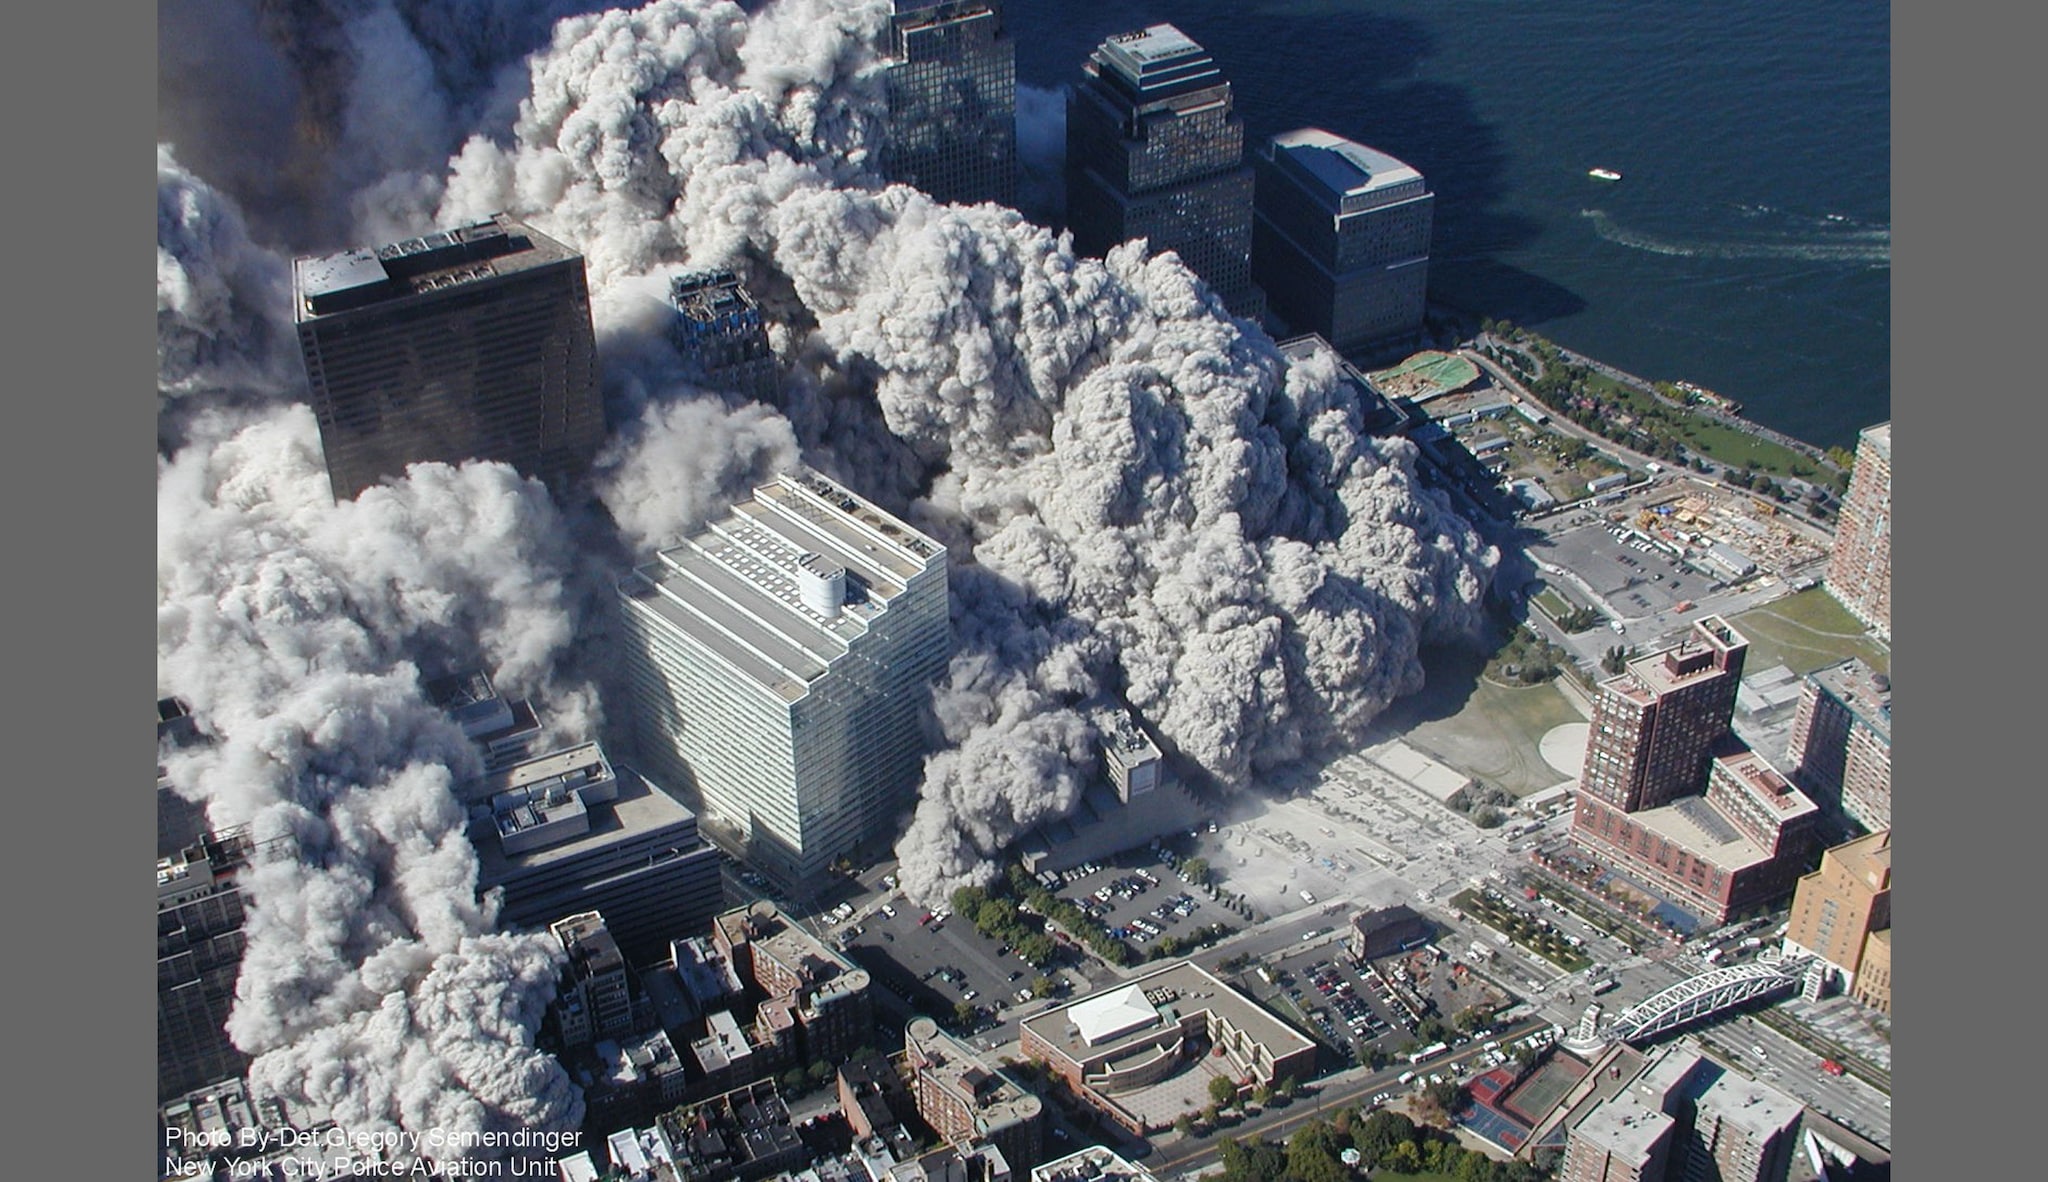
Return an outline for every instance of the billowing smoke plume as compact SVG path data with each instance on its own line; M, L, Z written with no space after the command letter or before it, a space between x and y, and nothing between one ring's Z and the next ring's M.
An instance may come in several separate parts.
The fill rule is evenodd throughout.
M1071 807L1092 756L1089 729L1070 708L1091 690L1118 689L1185 755L1229 782L1359 729L1396 696L1420 686L1417 646L1472 626L1494 556L1463 521L1416 483L1410 445L1370 440L1330 360L1289 367L1267 339L1228 318L1176 260L1126 247L1103 262L1076 258L1065 242L1008 210L940 206L917 192L847 175L871 136L873 89L862 53L873 24L822 19L809 4L770 8L807 19L728 23L721 8L672 2L565 23L533 63L534 91L507 143L473 138L458 160L443 218L515 207L586 251L601 278L642 273L674 262L742 267L787 283L817 325L813 337L844 371L866 373L883 421L935 477L928 487L868 488L948 538L983 573L956 577L963 647L937 705L948 748L931 760L919 813L900 848L907 890L927 898L987 869L987 858L1026 826ZM846 440L810 434L804 448L845 457ZM684 483L700 489L729 483L729 473L710 466Z
M287 318L290 286L289 261L253 243L235 203L179 166L168 146L158 148L157 334L160 396L174 399L198 392L271 394L292 388L301 371Z
M466 1130L575 1126L582 1104L564 1072L532 1045L532 1033L553 990L559 952L547 937L496 935L492 905L477 903L477 864L451 784L482 771L472 744L420 691L420 667L496 669L506 691L551 697L550 669L573 633L564 595L570 545L546 490L498 464L421 465L405 480L338 505L331 500L311 412L292 404L234 421L221 417L159 472L158 650L160 691L181 696L216 743L166 755L172 783L206 801L213 826L245 825L263 850L244 878L251 906L230 1037L255 1056L251 1077L262 1089L329 1110L344 1127Z
M220 824L244 821L297 854L253 874L249 957L232 1030L269 1088L329 1104L351 1126L561 1125L577 1118L574 1090L530 1045L552 964L542 941L491 935L491 906L472 904L475 866L447 787L475 770L461 736L419 699L417 669L477 665L555 706L580 603L566 581L579 560L673 542L796 453L912 519L952 547L956 655L934 702L940 744L900 849L905 889L924 900L989 873L993 854L1026 828L1071 809L1093 771L1095 734L1076 706L1099 693L1124 694L1178 751L1229 784L1347 735L1421 680L1416 647L1471 627L1495 556L1440 498L1417 485L1411 446L1363 436L1360 412L1327 358L1290 365L1261 333L1230 319L1178 261L1126 246L1102 261L1076 258L1067 241L1004 209L946 207L870 173L883 109L874 46L888 3L781 0L750 14L724 0L661 0L644 8L563 19L518 74L502 68L505 38L466 40L428 6L368 2L268 44L299 95L338 79L301 170L342 185L277 191L216 141L198 175L266 206L252 234L285 253L327 231L276 228L311 207L370 241L510 209L586 254L609 401L621 425L594 482L620 537L571 539L543 493L498 465L426 466L345 506L329 504L312 419L302 408L209 409L160 472L159 692L184 696L219 742L171 769ZM651 311L662 277L682 267L733 266L776 312L785 391L772 409L682 383ZM224 232L193 251L161 243L187 275L217 274L216 318L180 312L170 324L219 323L211 372L270 363L255 292L277 266ZM370 42L430 70L435 94L371 94ZM454 150L443 170L419 166L434 150Z

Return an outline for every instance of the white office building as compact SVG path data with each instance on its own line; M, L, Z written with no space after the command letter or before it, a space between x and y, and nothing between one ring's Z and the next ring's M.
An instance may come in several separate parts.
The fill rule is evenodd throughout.
M861 842L888 832L912 802L925 750L918 714L950 654L946 553L943 546L821 475L803 471L779 476L702 533L633 572L620 583L635 739L645 763L696 802L708 835L786 883L800 882Z

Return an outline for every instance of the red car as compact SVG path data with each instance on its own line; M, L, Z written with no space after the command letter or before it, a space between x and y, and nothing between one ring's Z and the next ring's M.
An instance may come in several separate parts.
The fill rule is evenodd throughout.
M1821 1061L1820 1066L1823 1071L1832 1076L1842 1076L1845 1072L1843 1065L1831 1059Z
M929 924L933 917L932 911L926 911L921 917L919 921L920 926Z

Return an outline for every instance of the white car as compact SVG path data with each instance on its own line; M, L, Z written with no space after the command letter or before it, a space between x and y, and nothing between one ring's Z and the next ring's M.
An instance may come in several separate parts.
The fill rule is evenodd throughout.
M879 909L882 914L887 918L894 919L897 913L895 907L884 903Z

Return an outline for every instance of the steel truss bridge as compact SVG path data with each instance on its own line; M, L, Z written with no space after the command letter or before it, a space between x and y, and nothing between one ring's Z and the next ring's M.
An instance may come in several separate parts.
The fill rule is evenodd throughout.
M1605 1040L1635 1042L1650 1040L1697 1019L1777 993L1791 991L1799 985L1812 958L1801 956L1717 968L1675 984L1617 1014L1602 1033Z

